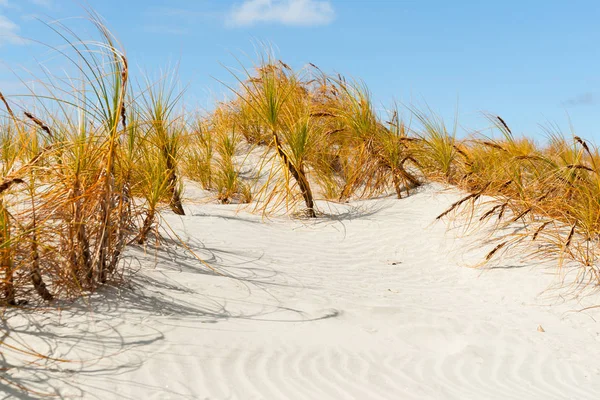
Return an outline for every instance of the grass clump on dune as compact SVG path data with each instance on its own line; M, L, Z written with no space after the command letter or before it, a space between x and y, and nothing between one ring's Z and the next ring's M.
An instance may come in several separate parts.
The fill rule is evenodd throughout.
M515 138L505 121L493 116L489 118L501 135L501 140L482 137L466 139L457 144L463 156L455 159L451 165L461 179L448 180L471 193L454 204L438 218L445 216L451 212L463 210L469 213L469 218L473 217L473 209L460 207L480 200L484 196L489 196L490 200L479 203L480 215L476 222L483 223L495 219L495 230L499 232L516 224L522 226L511 234L503 235L501 241L485 258L487 262L502 252L518 247L534 256L558 258L560 266L570 260L581 266L576 282L587 284L600 284L600 278L597 263L600 252L600 172L598 168L599 157L598 148L576 136L569 140L560 134L554 133L549 136L549 143L544 147L538 146L528 138Z
M168 207L176 215L185 215L182 196L184 178L199 182L203 189L213 192L220 203L253 203L257 211L268 213L283 209L317 219L319 200L342 202L392 193L399 199L427 181L443 182L468 192L436 218L459 214L477 227L490 227L497 240L482 258L482 265L512 250L540 258L552 257L561 267L571 263L577 265L575 282L587 287L600 285L600 150L585 140L552 132L547 145L541 147L528 138L517 138L502 117L488 116L499 138L474 135L461 139L444 121L429 110L407 109L416 127L401 118L403 110L396 106L383 118L375 108L368 88L363 82L326 74L312 64L298 71L270 56L263 56L258 64L236 76L233 100L221 103L208 115L187 114L173 74L133 89L128 57L98 15L89 15L98 33L97 41L84 41L60 22L49 26L65 43L54 51L66 59L78 78L62 79L49 75L20 103L0 95L0 304L7 306L74 298L94 291L124 273L122 260L128 244L146 244L158 230L161 210Z
M120 274L124 248L137 237L139 243L145 241L156 215L158 202L165 202L178 214L184 213L181 201L181 184L179 176L182 140L187 128L183 112L177 108L180 95L173 90L173 81L164 79L133 94L128 57L98 15L90 12L90 20L97 30L98 40L86 41L60 22L47 25L64 44L50 49L64 58L77 77L64 79L47 74L21 102L2 96L3 119L0 138L2 180L0 184L0 294L0 302L6 305L24 304L38 297L46 302L56 298L74 298L99 287Z
M600 272L597 265L600 252L600 157L598 148L576 136L569 140L554 132L546 146L539 146L529 139L516 137L502 117L488 117L500 138L473 135L462 139L430 110L407 109L418 128L399 117L405 111L395 106L384 118L377 112L365 83L326 74L312 64L298 71L269 55L261 57L258 64L236 76L233 100L219 104L210 115L190 117L183 109L182 91L178 91L172 74L133 90L127 56L98 16L92 13L91 18L100 40L88 43L60 23L50 26L66 44L59 51L78 74L78 79L63 80L51 76L20 105L0 95L2 108L0 206L0 262L2 303L14 305L36 293L42 300L74 296L97 288L118 273L123 251L130 242L145 243L155 227L161 206L167 204L175 214L185 215L182 203L183 177L196 181L205 189L213 191L221 203L254 203L256 209L265 213L281 209L296 211L299 206L308 218L318 217L318 200L343 201L391 193L400 198L428 180L452 184L468 192L437 218L460 212L477 225L493 223L496 233L517 224L521 227L505 235L483 259L488 260L528 242L533 255L557 257L561 265L572 260L581 266L578 282L600 284Z
M394 111L385 125L374 111L368 90L363 84L348 83L345 79L326 76L315 65L295 73L287 64L267 57L251 71L244 68L246 76L238 78L240 89L232 89L237 97L228 104L236 129L239 129L249 145L262 145L266 152L262 160L279 159L278 164L266 161L261 165L269 166L266 182L256 190L259 200L263 201L263 210L270 206L276 208L284 202L289 209L298 199L293 192L296 187L304 203L306 216L316 217L315 200L319 197L332 200L344 201L355 196L370 196L393 187L400 199L403 190L407 191L421 184L418 177L409 165L415 163L413 139L408 135L409 129Z
M597 261L600 254L600 158L598 149L575 135L571 141L558 134L551 135L549 144L543 148L526 138L516 138L505 121L499 117L489 117L500 139L476 135L462 139L430 110L407 109L420 127L412 127L401 118L402 110L395 106L384 119L375 109L368 88L360 82L326 74L312 64L298 72L271 56L263 56L255 67L243 70L232 100L220 104L207 116L190 118L183 109L182 92L178 91L172 74L133 92L127 56L97 16L91 15L102 41L87 43L61 24L51 27L67 45L62 51L81 77L67 82L51 78L40 94L33 93L24 109L1 96L4 113L1 146L3 180L0 184L0 261L3 302L12 305L36 292L44 301L60 296L73 297L86 290L94 290L118 271L119 261L128 242L145 243L156 223L161 205L166 203L175 214L183 215L182 194L184 177L198 181L204 189L214 191L220 203L252 203L262 212L280 209L293 210L302 203L306 217L318 217L317 200L345 201L393 192L398 199L426 181L442 181L459 187L469 192L437 218L460 212L481 226L493 221L497 233L516 223L523 227L506 236L483 258L487 261L530 240L532 254L557 257L561 262L574 261L583 267L577 281L600 283Z
M2 243L3 302L14 305L29 298L27 281L29 276L36 291L46 301L58 294L70 296L85 290L92 290L104 283L116 272L121 254L127 240L129 223L132 217L124 189L128 184L117 170L122 155L119 146L119 138L127 123L125 119L128 82L127 58L96 15L92 19L99 32L102 42L87 44L61 24L51 27L66 43L67 50L73 54L71 60L81 76L70 92L52 83L44 86L44 94L37 96L34 91L30 105L36 109L35 113L24 109L18 115L8 101L4 103L9 119L5 128L10 133L2 137L4 151L2 162L5 180L21 179L25 184L12 187L2 194ZM14 151L9 150L13 141L18 137L19 149Z
M444 182L469 191L467 195L453 204L438 219L458 212L480 225L493 221L495 232L503 232L512 225L521 224L522 228L502 237L501 241L483 258L485 262L517 246L527 246L533 256L552 256L560 262L574 261L582 267L577 281L587 283L600 283L596 264L600 253L600 178L598 149L575 135L571 141L558 134L551 135L549 146L538 146L531 139L515 137L506 122L501 117L487 116L501 139L477 135L459 139L456 134L456 123L451 130L442 119L428 110L408 109L420 127L412 129L399 118L400 110L393 110L385 123L375 111L366 85L339 77L328 76L313 65L300 72L294 72L284 63L269 57L239 80L241 89L233 91L237 96L230 104L234 119L249 144L264 146L268 154L278 156L284 172L278 175L270 171L268 182L277 184L259 188L258 193L267 193L267 204L282 195L287 201L295 199L292 188L298 188L309 216L315 217L315 200L319 198L342 201L355 197L370 197L393 189L398 198L426 180ZM290 185L290 176L294 178L294 185Z

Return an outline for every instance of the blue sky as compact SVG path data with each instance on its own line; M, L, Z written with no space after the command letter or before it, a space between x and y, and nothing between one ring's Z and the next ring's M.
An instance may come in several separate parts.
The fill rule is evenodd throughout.
M457 108L461 129L471 131L487 127L482 111L501 115L516 132L543 139L543 131L539 125L557 124L568 134L570 120L577 134L600 144L600 27L600 1L523 0L519 1L344 0L90 0L86 3L100 13L125 47L131 64L141 71L156 72L179 62L180 79L189 85L186 99L194 106L208 108L227 91L218 81L234 82L224 66L236 66L236 56L249 65L257 42L267 42L276 47L278 56L293 67L300 68L310 62L326 71L364 80L371 90L377 107L385 108L394 101L421 106L426 104L452 124ZM34 18L59 19L85 15L81 3L69 0L0 0L0 74L0 90L11 94L19 87L7 69L31 68L42 56L38 47L21 40L19 36L57 44L50 30Z

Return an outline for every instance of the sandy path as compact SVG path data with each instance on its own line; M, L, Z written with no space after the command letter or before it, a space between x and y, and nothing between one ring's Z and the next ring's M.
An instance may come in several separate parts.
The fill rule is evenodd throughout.
M569 313L588 304L600 304L600 296L586 298L584 303L558 301L560 292L543 292L555 279L551 269L519 265L510 259L485 272L464 266L479 259L466 257L464 249L473 242L471 238L455 239L443 223L431 223L458 195L430 187L404 200L378 199L338 208L339 217L324 218L315 223L285 219L266 220L225 206L192 206L184 219L169 215L167 222L202 257L239 280L208 274L193 259L174 244L154 255L133 250L134 264L157 264L153 270L141 272L133 279L131 288L109 290L110 302L77 305L58 313L11 318L9 323L39 350L53 349L55 356L85 360L81 363L51 363L50 367L31 367L11 374L23 384L76 397L110 399L592 399L600 397L600 325L593 320L600 312ZM489 248L470 252L481 256Z

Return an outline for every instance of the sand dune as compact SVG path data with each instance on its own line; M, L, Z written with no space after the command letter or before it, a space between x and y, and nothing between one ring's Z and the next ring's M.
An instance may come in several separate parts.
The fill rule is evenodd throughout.
M189 205L187 217L165 215L165 221L196 254L230 278L212 273L174 241L161 250L131 249L131 268L140 268L127 286L108 289L98 295L109 300L81 302L58 311L10 316L14 339L21 338L38 350L71 362L50 361L9 371L15 381L39 391L92 399L553 399L597 399L600 394L600 328L597 309L572 312L600 302L598 295L566 300L564 290L549 289L558 281L553 264L523 263L516 259L505 259L488 269L468 268L486 254L475 237L460 237L444 223L434 223L434 218L460 196L457 192L431 184L404 200L386 198L339 205L319 204L326 215L315 222L279 217L265 220L229 205ZM14 363L23 356L12 355Z

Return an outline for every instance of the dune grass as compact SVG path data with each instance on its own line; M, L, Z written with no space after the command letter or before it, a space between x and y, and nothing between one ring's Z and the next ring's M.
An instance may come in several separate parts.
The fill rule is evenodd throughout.
M1 303L14 306L36 298L46 301L80 296L117 277L126 245L145 243L154 231L162 207L183 216L183 178L196 181L222 203L252 203L257 211L268 213L281 209L317 219L319 199L340 202L392 193L399 199L426 181L445 182L468 192L437 218L461 215L477 226L492 225L495 232L504 232L509 226L520 225L514 234L504 234L482 261L489 261L512 249L526 247L533 256L554 257L561 266L574 261L581 269L576 281L587 285L600 283L600 154L598 148L576 136L568 138L556 132L549 133L549 143L541 147L528 138L514 136L508 124L498 116L487 117L500 138L479 135L457 138L456 121L452 128L428 109L394 107L384 116L376 110L365 83L327 74L312 64L297 71L271 55L262 55L254 66L233 74L237 84L229 86L234 98L219 104L210 114L188 113L174 74L165 74L158 79L133 86L128 58L100 17L91 11L90 18L98 33L97 40L86 41L60 22L48 26L65 45L54 49L77 73L79 78L63 80L49 75L22 101L0 95L3 112L0 123L0 245ZM400 115L408 113L410 123Z
M558 260L560 267L571 261L580 267L575 284L600 284L597 261L600 250L600 174L598 169L599 155L598 148L576 136L569 139L559 133L549 135L549 145L539 147L529 138L516 138L504 120L496 116L489 116L490 121L501 134L501 139L494 140L484 137L469 138L456 144L463 156L455 158L450 166L460 178L449 178L448 181L470 192L467 196L454 204L438 218L457 212L472 220L474 209L481 212L475 222L482 224L495 219L495 231L500 232L504 228L522 226L512 234L502 235L501 241L485 256L485 262L513 248L534 256ZM478 202L476 209L464 206ZM483 195L488 200L482 201Z
M36 293L43 302L58 298L73 298L94 290L119 275L124 247L137 236L142 243L148 233L158 203L166 198L174 211L182 214L178 177L179 139L184 127L183 117L170 114L179 98L164 84L152 85L133 93L127 56L99 16L90 11L89 19L98 32L96 40L84 40L59 21L47 26L65 43L52 49L78 74L78 78L61 79L50 75L36 82L37 89L20 101L1 97L4 113L0 135L2 183L0 197L0 263L2 304L15 306L34 300Z
M394 108L385 122L375 111L365 84L339 76L329 76L313 65L299 72L292 71L286 64L271 57L263 57L260 63L240 81L240 89L233 90L236 97L230 104L236 121L248 143L260 144L278 156L287 169L273 189L293 198L287 176L294 177L309 216L315 217L315 198L341 201L380 194L393 188L398 198L425 181L439 181L459 187L468 193L437 218L460 215L479 227L493 221L493 231L500 233L513 224L522 225L513 235L505 235L484 258L485 263L512 249L526 247L532 256L553 257L562 266L571 261L581 266L578 283L600 284L597 262L600 251L600 162L598 149L575 135L569 140L559 133L549 134L549 145L540 146L527 137L516 138L502 117L489 115L488 119L499 135L499 140L477 134L460 140L456 134L456 121L451 128L430 110L410 107L406 110L415 120L415 127L407 126L399 116L402 110Z
M487 116L499 139L478 134L458 139L455 125L451 128L429 109L393 107L385 117L375 110L368 87L362 82L326 74L313 64L297 71L270 55L261 56L257 64L235 75L232 100L219 104L210 114L188 113L174 73L133 86L128 57L99 15L90 12L89 19L98 32L96 40L86 41L59 21L48 26L64 44L53 48L78 75L77 79L61 79L47 74L24 99L0 96L0 305L10 307L77 298L121 277L126 246L146 243L155 231L163 208L183 216L183 177L198 182L221 203L253 203L254 210L267 214L281 209L310 218L319 217L318 200L342 202L392 193L399 199L427 181L437 181L458 187L467 193L437 217L443 219L452 216L466 219L472 226L489 228L498 239L483 258L481 265L511 251L557 261L557 266L576 265L575 285L594 288L600 284L600 149L577 136L566 137L559 132L549 132L548 145L541 146L526 137L516 137L501 116ZM403 112L410 116L411 124L400 118Z

